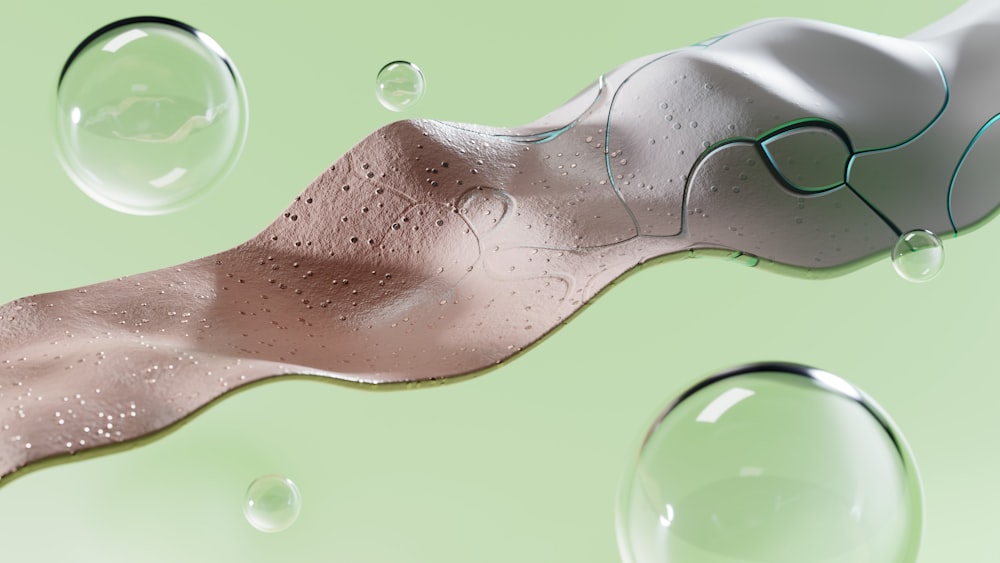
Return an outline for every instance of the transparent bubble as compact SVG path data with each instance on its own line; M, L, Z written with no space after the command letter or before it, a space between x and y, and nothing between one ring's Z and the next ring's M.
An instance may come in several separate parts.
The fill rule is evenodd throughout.
M941 240L933 233L926 230L918 229L902 234L892 250L892 263L897 273L903 278L912 282L925 282L933 278L941 271L944 261L944 250Z
M175 20L143 16L119 21L99 29L82 42L68 58L58 82L56 105L56 133L59 156L68 175L91 198L110 208L127 213L146 215L169 213L187 205L219 182L231 169L241 153L247 129L247 103L241 79L233 63L215 41L203 33Z
M379 102L386 108L392 111L400 112L416 104L423 96L425 89L425 81L421 70L415 65L406 61L394 61L384 66L378 73L376 83L376 95Z
M618 499L618 542L624 563L730 563L738 561L769 563L911 563L916 560L922 523L922 500L918 476L906 443L880 408L859 390L831 373L792 364L757 364L712 377L691 388L664 411L647 434L635 463L626 473Z
M246 491L243 510L246 518L250 525L263 532L280 532L291 526L298 517L301 506L301 498L299 490L293 481L285 477L276 475L268 475L255 479Z

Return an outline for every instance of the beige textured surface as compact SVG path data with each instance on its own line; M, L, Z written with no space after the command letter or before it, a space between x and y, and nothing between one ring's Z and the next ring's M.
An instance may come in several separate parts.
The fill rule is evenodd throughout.
M799 268L849 266L889 247L896 240L892 230L843 188L808 198L790 191L761 164L755 139L770 127L820 115L794 99L796 91L769 92L765 76L737 70L741 61L779 64L768 58L775 34L759 32L760 57L746 57L745 40L736 50L695 48L630 61L541 122L508 132L428 121L400 121L374 132L325 171L262 233L231 250L175 267L80 288L23 298L0 307L0 477L39 460L140 438L179 421L226 392L260 379L288 374L314 375L363 384L393 384L437 380L477 372L507 359L551 331L622 274L649 259L695 249L746 252ZM788 37L808 44L815 23L764 23L789 30ZM853 50L865 46L854 31L823 25L822 47L842 32ZM763 96L745 111L747 84ZM684 124L664 129L664 110ZM704 104L698 121L685 114ZM671 83L669 102L659 87Z

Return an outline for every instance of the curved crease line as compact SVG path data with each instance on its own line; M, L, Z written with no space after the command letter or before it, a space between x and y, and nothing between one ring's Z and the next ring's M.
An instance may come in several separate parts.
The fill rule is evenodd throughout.
M1000 112L985 123L977 132L964 150L952 174L947 192L947 211L950 223L955 237L959 234L953 215L952 208L952 199L953 191L959 171L970 153L973 147L985 133L985 131L1000 119Z
M936 114L925 127L909 138L899 143L885 147L861 150L854 153L851 158L851 162L859 155L896 149L900 148L913 142L926 133L940 119L950 103L950 88L948 80L943 68L938 60L924 47L918 46L922 51L924 51L934 64L937 69L944 88L944 99L941 107ZM850 170L850 164L847 169Z

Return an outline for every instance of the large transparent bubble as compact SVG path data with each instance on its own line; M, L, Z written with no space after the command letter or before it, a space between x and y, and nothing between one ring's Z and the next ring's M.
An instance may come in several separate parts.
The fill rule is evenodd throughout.
M184 207L218 183L230 171L241 153L247 131L247 104L242 82L231 60L211 37L185 24L164 18L146 17L121 20L101 28L85 39L69 57L58 82L56 108L57 147L65 170L82 191L105 206L122 212L145 215L168 213Z
M618 541L624 563L730 563L751 561L765 563L902 563L915 561L922 527L922 500L917 472L905 442L879 407L854 386L827 372L792 364L757 364L712 377L688 390L661 414L646 436L633 466L627 471L618 500Z

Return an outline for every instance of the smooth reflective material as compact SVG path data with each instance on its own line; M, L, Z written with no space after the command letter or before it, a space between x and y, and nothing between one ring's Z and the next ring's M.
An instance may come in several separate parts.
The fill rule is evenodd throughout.
M386 108L392 111L400 112L416 104L423 96L425 89L425 80L422 72L416 65L406 61L394 61L386 65L379 71L376 81L376 96L379 102Z
M774 563L904 563L916 561L922 522L922 502L917 472L905 443L879 407L851 384L827 372L790 364L757 364L709 378L686 392L663 412L650 430L632 467L628 470L618 499L618 540L624 563L717 563L743 561Z
M291 526L296 520L299 514L301 506L301 496L298 488L292 480L278 475L266 475L253 481L246 492L243 511L248 523L255 528L263 532L280 532Z
M82 191L103 205L122 212L145 215L167 213L182 208L217 184L233 167L243 147L247 128L247 105L243 85L235 66L218 44L206 34L177 21L152 16L118 21L98 30L82 42L70 56L58 81L56 108L57 146L65 170Z
M933 233L926 230L918 229L902 234L892 250L892 264L897 273L903 278L912 282L924 282L934 278L941 271L944 261L944 251L942 241Z

